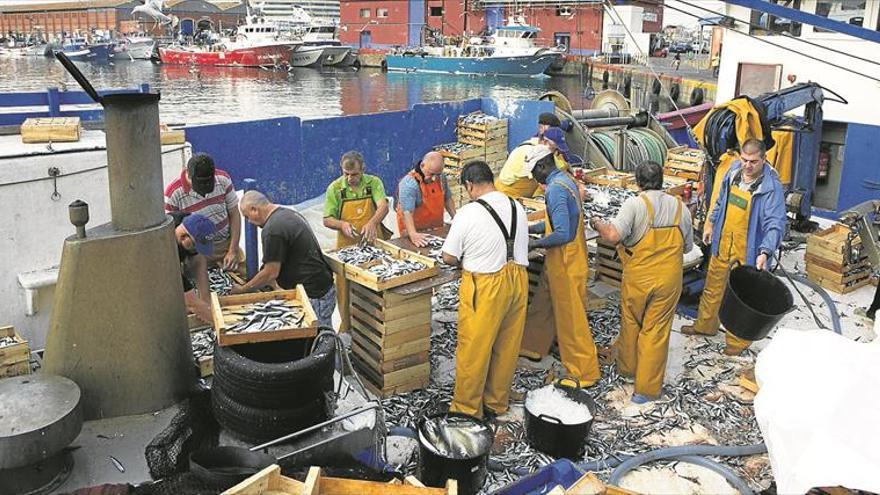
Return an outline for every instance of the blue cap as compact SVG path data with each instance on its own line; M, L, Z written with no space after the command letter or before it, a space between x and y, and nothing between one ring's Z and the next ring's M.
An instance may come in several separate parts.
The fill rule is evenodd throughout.
M571 163L571 157L570 152L565 140L564 133L559 127L549 127L544 132L542 137L555 143L558 150L564 157L567 162Z
M182 224L188 233L194 240L195 249L199 254L206 255L211 255L213 252L213 237L216 232L216 228L213 222L205 216L198 214L190 214L183 219Z

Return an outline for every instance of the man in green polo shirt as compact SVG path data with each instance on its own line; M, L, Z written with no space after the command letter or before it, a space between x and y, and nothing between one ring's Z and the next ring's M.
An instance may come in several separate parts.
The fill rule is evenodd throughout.
M381 225L389 210L383 184L378 177L364 173L364 157L358 151L349 151L343 155L341 160L342 176L330 184L326 190L323 222L326 227L337 231L336 249L356 244L363 238L369 241L379 238L388 239L390 232Z

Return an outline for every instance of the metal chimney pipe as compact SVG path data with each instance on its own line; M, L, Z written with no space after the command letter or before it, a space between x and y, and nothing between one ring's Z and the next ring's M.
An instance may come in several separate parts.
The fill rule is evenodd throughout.
M163 183L161 161L161 148L159 134L159 115L158 106L159 94L143 93L125 93L104 96L102 101L105 117L109 177L111 220L114 227L123 231L136 231L157 226L165 220L163 204Z

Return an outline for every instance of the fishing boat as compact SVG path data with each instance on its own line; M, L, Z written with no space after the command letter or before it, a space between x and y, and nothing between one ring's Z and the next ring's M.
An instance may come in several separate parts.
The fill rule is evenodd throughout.
M67 55L71 60L80 61L96 61L98 62L110 60L114 55L114 44L109 42L90 43L83 37L68 38L62 45L61 51Z
M386 63L388 71L523 76L534 76L542 74L557 60L562 57L564 50L558 47L540 47L534 42L541 29L527 24L520 17L509 21L507 25L500 27L488 38L472 38L460 45L424 46L414 50L408 50L386 56Z
M320 23L314 23L308 27L302 35L303 49L318 47L324 49L319 59L320 64L326 66L340 66L344 65L351 51L350 47L343 45L337 37L337 28L334 24L328 23L324 24Z
M150 37L145 37L133 36L125 38L124 42L117 46L117 53L120 54L120 59L143 60L151 60L155 49L155 41Z
M285 37L278 29L277 25L262 18L254 17L249 23L239 26L234 35L206 45L170 45L159 49L160 60L164 63L172 64L249 67L274 67L291 65L291 55L301 42Z
M300 43L290 55L290 65L293 67L310 67L320 65L321 60L324 55L325 48L320 46L306 46Z

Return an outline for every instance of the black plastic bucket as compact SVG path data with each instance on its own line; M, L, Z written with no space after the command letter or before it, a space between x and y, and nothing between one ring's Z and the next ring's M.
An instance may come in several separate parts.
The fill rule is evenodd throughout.
M419 445L418 479L427 486L436 487L444 487L448 479L456 479L458 484L458 494L463 495L469 495L477 493L482 487L486 481L488 459L494 439L494 432L484 421L471 416L455 413L439 413L423 417L418 424L417 436ZM425 424L428 420L442 417L454 417L466 419L485 429L485 433L488 437L487 447L484 452L470 458L452 458L438 454L429 446L424 441Z
M742 339L756 341L765 338L785 314L793 308L793 296L790 290L779 278L765 270L759 270L753 266L741 265L731 271L719 312L720 321L729 332Z
M527 439L531 445L540 451L557 458L565 458L576 460L582 458L586 447L586 443L596 412L596 405L592 398L585 390L575 387L556 385L557 389L564 393L572 400L587 407L593 419L582 423L572 424L565 424L558 418L546 414L535 415L526 406L525 411L525 426Z

